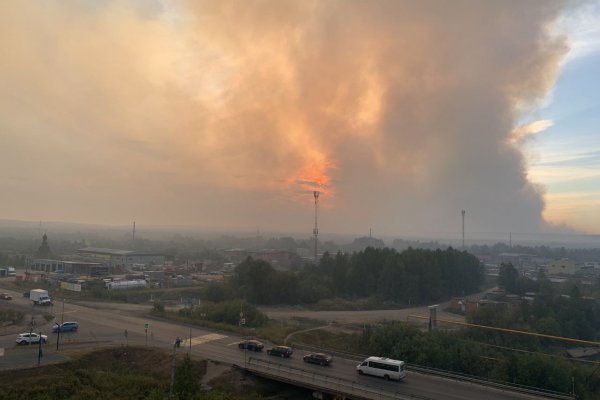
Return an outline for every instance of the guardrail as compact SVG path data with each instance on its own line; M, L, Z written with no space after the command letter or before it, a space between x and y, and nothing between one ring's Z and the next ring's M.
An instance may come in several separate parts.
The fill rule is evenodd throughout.
M427 374L434 375L450 379L468 382L484 386L493 387L501 390L510 391L545 397L558 400L572 400L577 397L572 394L559 392L548 390L522 385L503 382L451 371L433 368L410 363L406 363L407 370ZM316 352L321 352L344 358L360 361L366 359L369 355L365 355L343 352L321 348L301 343L294 343L293 348Z
M493 387L502 390L516 392L549 398L559 400L573 400L577 397L571 394L559 392L522 385L509 383L487 379L466 374L435 369L436 368L425 367L412 364L407 364L407 369L413 371L447 378L457 380L468 382L484 386Z
M420 400L431 400L431 398L412 394L405 394L397 392L393 392L380 387L373 386L342 378L332 376L296 367L284 365L266 360L250 357L245 364L245 369L256 374L297 385L303 385L308 388L325 391L331 394L341 394L355 398L368 399Z

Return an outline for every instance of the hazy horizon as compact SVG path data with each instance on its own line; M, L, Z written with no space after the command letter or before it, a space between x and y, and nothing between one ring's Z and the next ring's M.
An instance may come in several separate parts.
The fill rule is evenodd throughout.
M40 228L40 221L0 220L0 238L16 236L40 241L44 233L48 234L50 242L57 239L64 240L114 239L128 237L132 234L133 225L106 225L43 221ZM534 233L514 232L509 235L491 232L465 232L465 243L467 248L474 245L492 245L500 243L508 244L512 242L512 246L539 246L575 248L592 248L600 245L600 235L551 233ZM178 236L210 241L228 237L243 239L254 238L257 234L257 230L211 228L196 226L148 226L136 224L136 237L142 239L159 240L170 240ZM394 240L412 241L425 243L430 242L439 242L442 247L449 246L460 248L462 244L462 237L460 233L453 235L424 236L404 234L389 235L372 232L372 237L383 241L386 246L391 246ZM350 244L356 239L369 237L369 231L350 233L326 232L319 235L320 242L331 241L339 245ZM263 240L291 237L297 240L313 240L312 232L272 231L259 229L258 233ZM130 243L123 241L122 247L127 247Z

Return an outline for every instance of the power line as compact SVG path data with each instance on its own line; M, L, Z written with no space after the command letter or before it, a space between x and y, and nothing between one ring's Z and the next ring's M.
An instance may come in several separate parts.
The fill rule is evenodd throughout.
M533 332L527 331L523 331L511 329L494 327L483 325L474 324L463 322L457 321L445 320L437 319L437 322L442 322L450 324L465 326L476 328L512 333L520 334L524 335L540 337L550 339L559 340L600 347L600 342L591 341L564 337L544 334ZM429 316L416 315L412 314L407 316L407 319L413 318L420 319L424 319L429 320Z

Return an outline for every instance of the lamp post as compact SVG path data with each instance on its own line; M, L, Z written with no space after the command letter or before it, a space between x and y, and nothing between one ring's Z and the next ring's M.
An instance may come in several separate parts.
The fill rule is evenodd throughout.
M34 304L36 303L32 303L31 315L30 332L28 344L29 347L31 344L31 338L35 324L34 313Z
M40 331L39 335L39 339L38 344L39 342L38 349L38 367L40 366L41 362L41 357L43 356L42 349L42 332ZM30 337L30 341L31 343L31 339Z
M63 297L62 306L62 310L61 321L60 325L58 325L57 333L57 337L56 350L59 350L59 348L60 334L62 330L62 326L64 322L64 310L65 300Z
M172 399L173 397L173 390L175 374L176 364L176 352L177 346L174 342L173 349L172 359L171 378L170 384L169 397L167 398Z

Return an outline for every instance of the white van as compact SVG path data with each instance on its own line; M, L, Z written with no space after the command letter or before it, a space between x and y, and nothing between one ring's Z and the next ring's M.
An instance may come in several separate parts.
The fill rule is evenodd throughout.
M405 378L405 362L397 360L390 359L383 357L377 357L371 356L366 359L356 367L358 374L363 375L363 374L381 377L387 380L397 380L399 381Z

